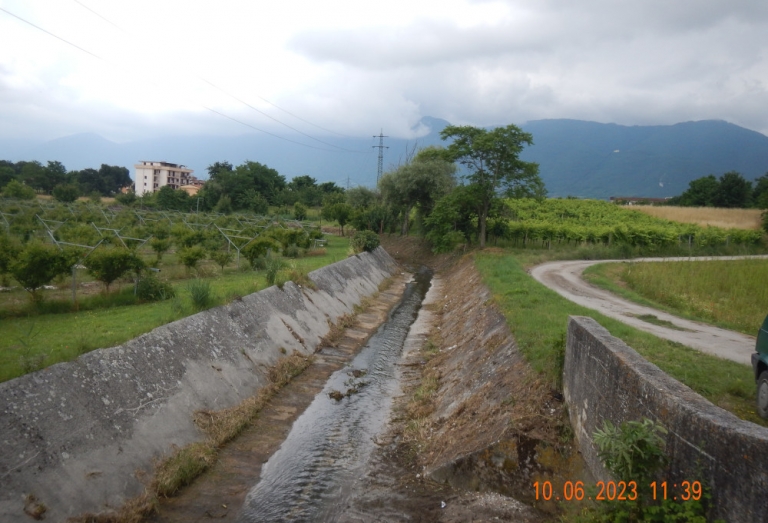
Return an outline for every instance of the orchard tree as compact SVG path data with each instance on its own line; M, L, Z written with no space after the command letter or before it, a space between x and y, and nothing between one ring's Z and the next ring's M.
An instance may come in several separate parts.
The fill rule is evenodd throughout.
M33 242L27 245L10 264L9 268L12 275L30 294L33 302L38 303L42 301L42 295L38 292L41 287L48 284L58 275L68 272L71 265L70 258L54 246Z
M98 280L104 283L106 293L109 294L109 285L129 271L139 271L143 269L145 265L143 261L135 252L125 248L104 248L95 250L85 259L84 264L91 275Z
M440 134L443 140L454 139L447 149L446 158L464 165L470 172L464 177L475 190L476 197L475 206L477 210L480 248L484 247L486 240L486 224L493 201L502 194L515 197L546 197L546 190L538 174L538 164L520 160L519 156L524 146L533 144L532 136L514 125L488 130L470 126L446 126Z

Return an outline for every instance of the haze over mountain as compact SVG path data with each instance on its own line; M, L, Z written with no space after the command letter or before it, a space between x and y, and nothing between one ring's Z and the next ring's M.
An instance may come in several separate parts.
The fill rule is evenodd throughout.
M520 127L533 135L534 145L525 149L521 158L539 163L541 176L551 196L568 196L606 198L613 196L667 197L679 194L687 188L689 181L710 174L720 175L731 170L737 171L750 180L768 172L768 136L722 121L711 120L660 126L626 126L576 120L552 119L530 121ZM377 170L378 138L326 138L333 147L318 143L316 148L302 147L287 141L254 133L231 137L216 136L174 137L129 142L120 144L109 141L96 134L80 134L40 143L27 140L0 140L0 160L59 160L71 171L105 164L127 166L133 175L133 164L142 160L167 161L192 167L199 178L207 178L205 167L217 161L227 161L236 165L248 160L258 161L276 169L287 178L307 174L321 181L333 181L342 186L375 186ZM418 125L425 134L416 141L393 138L385 138L385 170L405 161L408 148L444 144L438 134L448 122L437 118L424 117Z

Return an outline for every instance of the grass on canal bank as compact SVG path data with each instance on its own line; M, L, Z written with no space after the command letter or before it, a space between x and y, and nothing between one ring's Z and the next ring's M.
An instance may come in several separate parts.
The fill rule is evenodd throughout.
M668 374L688 386L715 404L741 418L763 426L768 426L755 412L755 386L750 367L704 354L674 342L663 340L571 302L534 280L525 270L526 265L541 261L538 256L528 256L524 253L478 251L475 261L485 283L493 293L493 298L505 316L518 345L534 369L541 373L555 385L560 368L557 363L562 356L568 315L592 316L614 336L618 337Z

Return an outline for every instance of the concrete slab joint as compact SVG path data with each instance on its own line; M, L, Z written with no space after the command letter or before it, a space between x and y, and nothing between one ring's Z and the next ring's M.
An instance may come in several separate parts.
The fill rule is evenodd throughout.
M569 318L564 371L564 394L581 451L594 477L606 480L611 478L599 460L592 436L608 419L615 425L628 421L650 418L659 422L668 429L666 444L670 464L660 480L671 484L699 480L710 489L716 518L741 522L768 522L768 513L765 509L768 498L768 485L765 458L768 454L768 429L742 420L709 402L653 365L591 318L573 316Z
M282 290L273 286L229 304L170 323L117 347L92 351L71 362L58 364L0 385L0 522L29 521L24 512L24 498L31 494L45 506L47 520L58 521L86 512L96 512L119 506L127 499L141 493L144 487L136 476L136 470L151 471L153 460L167 454L173 445L183 446L203 437L191 418L196 410L229 408L255 393L267 383L267 369L285 353L312 354L332 323L378 289L380 282L398 270L396 262L382 249L352 257L308 273L318 289L301 288L289 281Z

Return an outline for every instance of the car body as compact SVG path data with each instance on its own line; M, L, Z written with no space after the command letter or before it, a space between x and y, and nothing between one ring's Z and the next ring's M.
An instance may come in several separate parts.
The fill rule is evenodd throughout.
M751 358L752 364L757 386L757 409L760 416L768 420L768 317L767 315L758 332L756 344L756 351Z

